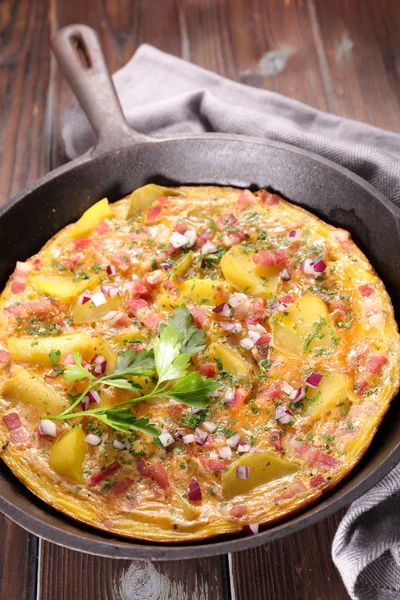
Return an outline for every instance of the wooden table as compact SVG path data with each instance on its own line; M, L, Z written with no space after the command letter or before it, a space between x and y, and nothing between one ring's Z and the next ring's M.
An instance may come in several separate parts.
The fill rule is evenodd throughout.
M284 94L323 110L400 132L400 0L31 0L0 0L0 88L1 180L0 199L2 203L64 160L60 144L60 130L63 112L73 98L49 51L49 38L60 27L76 22L88 23L99 32L110 68L115 70L125 63L140 44L145 42L238 81ZM209 600L342 600L348 597L330 557L331 541L344 510L330 518L297 534L258 549L221 557L172 563L146 563L101 559L67 550L37 539L0 515L0 600Z

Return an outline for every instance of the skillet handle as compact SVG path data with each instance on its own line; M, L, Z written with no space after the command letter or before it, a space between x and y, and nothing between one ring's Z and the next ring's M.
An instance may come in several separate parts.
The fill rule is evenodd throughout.
M97 140L93 154L99 154L136 143L151 141L151 138L140 134L131 129L125 118L109 71L104 58L96 31L85 25L77 24L68 26L58 31L52 39L50 43L57 60L67 80L85 113L95 133Z

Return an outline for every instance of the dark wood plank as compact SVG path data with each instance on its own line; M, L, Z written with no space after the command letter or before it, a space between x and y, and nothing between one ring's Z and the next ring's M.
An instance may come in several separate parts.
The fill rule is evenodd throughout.
M225 557L165 563L133 562L98 558L64 549L43 541L41 554L40 581L40 588L37 600L85 600L97 598L104 600L199 600L211 598L215 600L227 600L229 596L228 570Z
M345 511L343 510L320 523L298 533L259 548L231 555L231 567L235 600L306 600L348 600L349 597L331 560L331 546L333 537L339 523Z
M37 549L38 543L37 538L29 534L9 520L0 514L0 598L6 600L36 600L37 573Z
M398 0L337 0L333 3L322 0L308 0L314 2L327 58L335 99L336 110L339 115L367 122L373 125L400 132L400 95L399 54L400 6Z

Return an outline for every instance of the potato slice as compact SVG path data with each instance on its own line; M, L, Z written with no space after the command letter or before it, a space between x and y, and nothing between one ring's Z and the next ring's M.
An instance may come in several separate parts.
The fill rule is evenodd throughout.
M108 199L104 198L96 203L84 212L80 218L68 232L70 238L74 239L88 236L105 218L112 218L113 214L109 206Z
M222 491L224 496L229 499L241 494L245 494L254 488L294 473L299 469L294 464L276 456L274 453L266 451L262 453L247 454L242 456L237 460L231 464L227 471L222 474ZM248 479L238 479L236 476L236 466L248 466L250 471Z
M267 298L276 292L279 279L279 273L282 267L277 266L271 267L262 267L255 265L252 259L252 252L245 252L243 246L235 245L221 258L220 265L224 278L241 291L246 291L246 294L259 296Z
M156 200L161 196L179 196L180 192L174 190L169 188L152 184L148 184L132 192L127 215L127 219L139 214L149 207Z
M218 342L213 342L208 349L208 353L209 359L213 362L215 358L220 359L223 367L229 374L242 379L242 384L250 383L252 375L251 366L237 351L225 345Z
M2 397L16 404L21 403L30 406L36 409L38 415L55 415L64 410L68 405L68 401L50 387L39 377L22 368L17 368L14 375L5 381L1 392Z
M13 362L33 364L45 367L51 367L52 363L49 357L50 351L61 351L61 356L67 353L81 352L85 359L90 359L93 355L93 340L87 336L86 332L79 332L53 337L49 337L34 339L30 337L9 338L8 343L8 349L11 355Z
M79 324L95 322L101 320L105 315L111 311L118 311L124 299L122 296L116 296L112 298L106 296L107 303L97 306L96 306L90 301L83 304L76 303L72 311L73 323ZM95 293L101 289L99 288L92 291Z
M145 342L150 339L151 335L148 331L144 330L134 330L132 331L126 331L112 337L112 341L123 349L126 349L126 345L138 342Z
M313 402L309 404L304 414L317 416L323 412L333 409L339 403L347 399L353 388L350 378L344 375L337 373L333 373L329 374L325 374L319 385L315 388L308 388L306 395L307 398L317 398Z
M76 297L81 294L87 289L91 289L96 286L99 280L99 276L94 276L89 279L74 281L72 277L52 276L39 275L30 278L31 283L41 292L64 300Z
M335 336L326 304L318 297L314 295L308 294L292 305L283 313L276 314L272 319L274 344L281 350L287 354L297 356L323 349L330 350L335 348Z
M74 427L56 441L50 453L49 461L49 465L60 477L64 477L76 483L81 483L83 478L83 464L86 453L86 445L84 442L85 434L80 427Z
M174 273L182 278L191 266L193 259L193 252L189 251L177 264L174 269Z
M92 351L92 356L98 354L103 355L107 362L106 371L105 369L106 374L110 374L116 369L117 361L117 355L116 353L110 344L102 335L96 334L90 340Z
M221 280L201 279L187 279L179 285L180 294L182 299L180 303L191 299L195 304L200 302L207 305L216 306L224 302L228 293L228 288L227 283Z

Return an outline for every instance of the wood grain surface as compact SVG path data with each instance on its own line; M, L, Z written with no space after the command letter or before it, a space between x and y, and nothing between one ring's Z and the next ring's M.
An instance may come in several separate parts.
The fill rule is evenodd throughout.
M126 0L0 0L0 204L65 159L60 142L63 114L73 97L49 52L49 38L58 28L81 21L98 30L110 69L115 71L128 60L139 45L145 42L240 82L284 94L323 110L400 132L400 60L399 55L400 3L395 0ZM317 525L261 548L224 557L169 563L129 562L95 558L42 542L0 516L0 600L208 600L341 600L348 597L330 557L332 538L342 515L342 511Z

